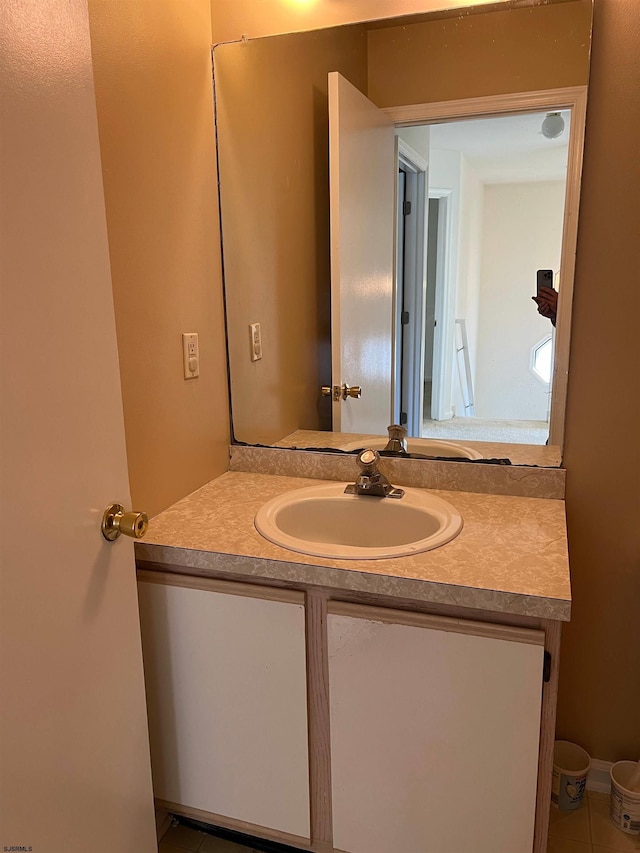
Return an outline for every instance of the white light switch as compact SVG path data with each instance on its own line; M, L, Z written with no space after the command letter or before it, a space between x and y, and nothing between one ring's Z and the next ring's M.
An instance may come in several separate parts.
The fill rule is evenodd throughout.
M184 379L188 379L199 377L199 358L198 333L182 333Z
M262 348L260 324L258 323L249 324L250 336L250 346L251 360L254 362L262 358Z

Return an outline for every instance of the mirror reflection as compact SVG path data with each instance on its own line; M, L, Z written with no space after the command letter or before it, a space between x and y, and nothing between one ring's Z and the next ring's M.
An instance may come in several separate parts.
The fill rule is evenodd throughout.
M573 0L549 5L443 17L432 15L219 45L214 54L224 265L234 434L240 442L349 449L397 422L406 427L413 451L435 456L497 456L531 464L559 464L559 436L547 447L552 400L560 399L553 377L554 360L566 365L569 322L567 313L572 271L567 264L567 168L583 118L567 107L562 91L582 89L587 83L591 0ZM491 115L428 121L413 106L487 97L491 113L510 92L546 92L557 89L556 98ZM383 139L381 150L367 150L376 134L377 113Z

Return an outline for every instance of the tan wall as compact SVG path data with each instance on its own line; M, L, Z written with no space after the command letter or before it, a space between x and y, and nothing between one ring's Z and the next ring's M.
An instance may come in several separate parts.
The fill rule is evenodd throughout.
M155 514L228 468L228 415L212 105L210 8L208 0L154 0L89 0L90 24L122 386L131 492L134 506ZM199 379L183 380L181 333L198 331L201 361Z
M339 0L314 0L310 2L303 0L240 0L211 0L212 31L216 43L238 39L244 34L251 38L286 33L310 30L337 25L427 12L471 7L486 4L488 0ZM498 4L509 0L493 0Z
M640 136L640 61L640 4L635 0L596 0L575 286L566 430L567 506L574 605L572 623L564 629L561 670L558 734L575 740L601 759L640 758L640 453L638 446L640 407L638 403L640 348L638 344L640 245L640 177L638 140Z
M366 87L366 33L358 26L220 46L215 49L216 107L220 116L218 141L223 217L225 279L234 434L239 441L271 444L297 429L331 429L331 400L320 397L320 386L331 382L330 343L330 299L328 181L328 71L338 70L360 88ZM250 356L249 323L261 323L263 358L252 363Z
M375 29L369 33L369 69L368 96L380 107L425 103L525 91L584 85L588 80L591 0L580 1L532 8L507 9L464 17L440 19L404 26Z

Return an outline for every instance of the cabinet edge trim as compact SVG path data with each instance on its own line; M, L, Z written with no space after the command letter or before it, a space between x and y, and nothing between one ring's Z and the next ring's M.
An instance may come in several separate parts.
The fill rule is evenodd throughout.
M311 843L310 838L291 834L241 820L223 816L218 814L172 802L156 799L155 803L156 807L164 809L171 813L179 815L233 831L290 845L301 846L303 849L313 851L314 847Z
M544 631L530 628L525 628L481 622L453 617L440 616L388 608L354 604L332 600L328 604L328 615L347 616L392 624L399 624L411 627L419 627L509 641L544 646L545 636Z
M165 572L150 571L138 569L137 576L138 582L150 583L169 586L193 589L220 593L293 604L304 606L305 602L305 592L275 587L269 587L241 581L231 581Z

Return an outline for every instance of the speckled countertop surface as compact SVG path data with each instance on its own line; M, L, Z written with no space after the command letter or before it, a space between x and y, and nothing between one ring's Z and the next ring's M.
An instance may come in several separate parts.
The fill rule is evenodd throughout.
M392 559L366 560L341 560L313 557L286 550L264 539L254 527L254 515L265 502L286 491L318 484L317 480L230 471L191 494L151 520L146 538L135 545L137 561L158 563L170 570L174 567L191 568L195 574L232 575L322 586L499 612L535 616L566 621L570 615L570 589L564 504L560 500L431 490L435 494L450 502L464 518L464 528L454 541L428 552Z

